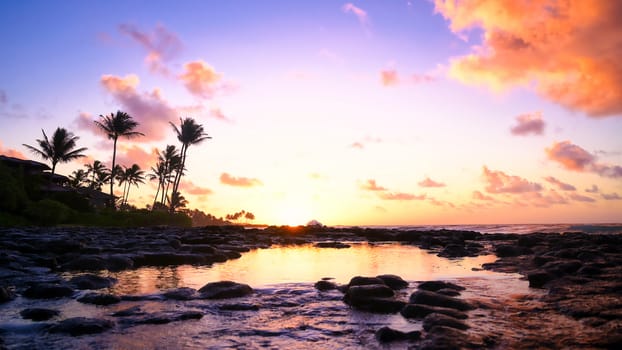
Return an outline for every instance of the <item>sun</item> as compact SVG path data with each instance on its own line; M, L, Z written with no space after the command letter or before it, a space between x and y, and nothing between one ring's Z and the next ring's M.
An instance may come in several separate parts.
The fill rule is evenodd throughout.
M286 205L281 208L278 215L278 224L281 225L295 226L304 225L309 221L312 216L311 211L304 207L290 204L291 205Z

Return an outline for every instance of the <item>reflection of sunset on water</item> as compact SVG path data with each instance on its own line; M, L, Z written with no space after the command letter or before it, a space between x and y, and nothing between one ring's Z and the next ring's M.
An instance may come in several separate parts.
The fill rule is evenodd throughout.
M279 247L254 250L243 254L241 258L213 265L212 267L183 265L185 266L159 268L153 267L110 274L120 280L117 286L122 287L124 293L149 293L170 288L181 287L201 288L206 283L221 280L230 280L246 283L256 287L280 283L301 282L314 282L325 277L333 277L337 283L347 283L351 277L358 275L372 276L389 273L398 275L407 280L414 281L475 276L493 276L492 272L471 270L480 267L482 263L493 262L496 258L492 255L449 260L413 246L391 244L387 245L354 244L349 249L317 248L311 245Z

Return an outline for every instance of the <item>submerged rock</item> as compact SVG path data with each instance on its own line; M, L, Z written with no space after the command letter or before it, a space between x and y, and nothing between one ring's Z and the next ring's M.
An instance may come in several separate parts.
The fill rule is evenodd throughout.
M41 283L32 286L25 290L23 294L24 297L32 299L51 299L55 298L68 297L74 294L74 290L67 286L63 285L47 283Z
M469 317L464 313L455 309L442 307L425 305L417 304L408 304L399 312L406 318L414 318L421 319L428 315L432 313L436 313L443 314L453 317L457 319L465 319Z
M141 319L136 321L136 324L165 324L173 322L194 319L200 319L203 317L203 313L199 311L183 311L175 313L166 312L151 314Z
M376 331L375 336L378 341L382 343L386 343L395 341L408 340L418 340L422 333L418 331L404 332L390 328L386 326L381 328Z
M438 306L455 309L463 311L474 309L474 307L466 301L452 297L425 290L420 290L413 293L410 297L409 302L412 304L421 304L434 306Z
M120 297L115 295L102 293L89 293L77 299L78 302L97 305L109 305L118 303L122 300Z
M196 290L192 288L186 287L181 287L183 288L179 288L166 291L163 295L165 298L175 300L191 300L197 298L198 295Z
M145 313L146 312L142 311L141 307L137 305L138 306L134 306L114 312L112 315L114 317L122 317L133 316L144 315Z
M315 244L315 247L320 248L334 248L339 249L350 248L351 246L347 244L339 242L319 242Z
M465 290L465 288L456 284L450 282L438 281L427 281L418 285L418 289L426 290L435 292L442 289L451 289L459 291Z
M427 331L436 326L441 326L453 328L463 330L470 328L467 324L462 321L458 319L445 314L437 313L432 313L423 318L423 328Z
M29 319L35 321L43 321L48 320L53 317L57 316L61 313L57 310L42 308L28 308L21 311L20 314L24 319Z
M333 290L338 288L337 284L333 282L325 280L321 280L317 282L314 285L315 288L321 291Z
M15 298L15 294L9 289L7 287L1 286L0 287L0 303L8 302L9 301L14 299Z
M375 277L381 280L388 286L392 289L395 290L403 289L407 287L408 287L409 283L401 278L400 276L389 274L383 274L385 275L380 275Z
M92 334L101 333L112 328L115 324L110 320L79 317L66 319L50 327L48 332L55 333L67 333L73 336L77 336L87 334Z
M221 281L219 282L215 282L209 283L200 288L199 292L202 298L211 299L219 299L230 298L243 297L249 295L253 293L253 289L249 285L230 281Z

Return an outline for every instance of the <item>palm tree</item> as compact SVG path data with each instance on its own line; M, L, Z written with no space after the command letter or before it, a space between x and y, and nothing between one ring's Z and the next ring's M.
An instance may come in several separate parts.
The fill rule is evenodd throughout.
M182 208L183 208L187 205L188 201L178 192L173 192L170 199L169 199L171 210L171 211L175 212L175 209Z
M112 172L110 180L110 195L113 196L113 191L115 174L116 152L117 141L120 136L128 138L131 138L139 136L144 136L144 134L133 130L139 125L129 114L118 110L116 114L110 113L112 114L106 116L100 115L100 121L95 121L95 123L100 130L107 134L108 138L113 140L113 150L112 167L111 165ZM111 201L110 205L114 210L114 201Z
M88 182L88 173L86 172L82 169L78 169L73 171L71 175L69 177L70 182L69 183L71 187L76 189L81 187L84 183Z
M163 191L161 195L161 201L164 206L165 200L167 199L169 187L172 182L173 178L173 172L180 168L181 161L181 157L180 153L174 145L167 145L166 149L158 154L158 160L163 163L164 171L164 175L162 179L162 185Z
M121 177L125 183L124 192L124 196L122 201L122 205L127 205L127 201L129 196L129 192L132 185L138 186L139 183L144 183L145 175L144 171L140 169L140 168L137 164L133 164L130 168L126 167L122 173Z
M88 149L86 148L80 148L76 149L76 141L80 138L63 128L57 127L50 141L42 128L44 139L38 139L36 140L40 148L37 148L26 144L22 144L36 155L40 156L43 160L51 160L52 168L52 177L54 176L57 163L65 163L86 156L81 153Z
M91 177L90 181L89 188L93 189L100 190L103 183L107 182L107 174L106 174L108 170L104 164L98 160L94 160L93 164L84 164L87 169L87 174ZM106 181L99 181L103 179Z
M179 128L171 122L169 122L177 135L178 140L183 144L180 152L181 156L181 162L178 167L173 185L171 198L175 195L179 196L178 190L184 168L188 149L190 145L198 144L207 139L212 139L204 130L202 125L196 123L194 119L190 118L186 118L184 119L180 118L180 126ZM171 211L174 211L173 203L171 201Z

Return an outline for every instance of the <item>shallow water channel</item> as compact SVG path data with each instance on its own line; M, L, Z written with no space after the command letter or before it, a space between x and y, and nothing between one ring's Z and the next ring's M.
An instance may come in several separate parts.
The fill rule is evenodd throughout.
M340 284L346 283L354 276L374 276L382 274L395 274L410 282L410 287L399 292L398 298L407 300L419 281L434 280L450 280L467 287L462 297L487 300L496 303L534 293L517 274L504 274L481 270L481 264L497 259L491 255L450 260L410 245L354 243L347 249L317 248L311 245L275 247L244 252L241 258L210 266L184 266L137 269L112 273L104 270L98 274L116 278L119 282L112 287L101 291L120 295L154 296L137 301L126 301L105 307L79 303L76 299L30 300L21 297L0 306L0 327L5 344L10 349L50 348L55 349L121 349L236 348L240 349L267 348L380 348L373 332L385 325L405 331L421 329L420 321L404 319L401 315L377 315L350 309L342 300L342 294L338 291L319 292L313 286L314 282L327 277ZM251 297L223 300L198 300L180 301L158 298L161 292L172 288L187 287L198 289L207 283L220 280L229 280L249 284L256 291ZM63 319L76 316L111 319L116 324L113 329L100 334L75 337L46 333L45 326ZM130 318L111 317L113 312L138 305L142 313L169 314L190 310L201 311L204 315L201 319L177 321L159 325L138 324ZM45 307L59 310L61 315L47 322L32 322L21 318L18 312L29 307ZM251 310L231 311L228 305L254 306ZM396 348L408 347L405 343L391 345ZM63 274L62 277L68 279L76 274ZM488 326L471 325L477 330ZM476 316L468 322L479 322Z

